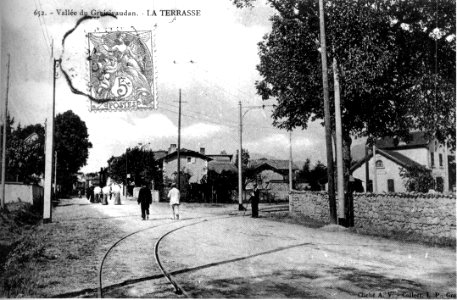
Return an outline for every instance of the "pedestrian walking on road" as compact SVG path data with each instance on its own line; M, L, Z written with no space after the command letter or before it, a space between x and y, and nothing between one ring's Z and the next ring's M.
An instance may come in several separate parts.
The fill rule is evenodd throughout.
M152 197L151 190L149 189L145 183L143 183L138 195L138 204L141 204L141 215L143 220L149 219L149 207L152 202Z
M113 194L114 194L114 204L117 205L121 205L121 200L120 196L121 190L120 186L118 184L114 184L111 189Z
M253 189L250 200L251 200L252 216L254 218L258 218L258 207L260 199L260 191L257 186L257 182L253 184Z
M92 203L96 202L95 201L94 194L94 185L93 187L92 185L88 187L87 191L87 195L86 195L88 200Z
M172 209L173 219L175 219L179 220L179 215L180 195L180 191L176 188L176 184L174 183L173 182L171 190L169 191L168 196L170 203L170 205Z
M110 186L106 186L102 188L103 195L102 204L104 205L108 205L108 197L110 193L111 189Z
M98 186L97 185L94 189L95 201L95 203L99 203L100 201L102 189Z

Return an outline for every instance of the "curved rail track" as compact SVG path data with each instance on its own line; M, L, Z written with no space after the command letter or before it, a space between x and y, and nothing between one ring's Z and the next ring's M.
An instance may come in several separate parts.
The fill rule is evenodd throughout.
M166 236L181 229L209 221L215 221L228 218L241 217L247 217L246 211L242 214L237 213L235 214L223 214L217 215L196 217L183 220L184 221L199 219L203 219L202 220L183 225L169 230L157 238L154 248L154 252L155 260L162 274L173 287L175 289L175 293L179 295L183 295L188 298L190 298L189 294L173 279L169 272L167 272L163 266L159 257L158 251L160 243ZM155 225L132 232L116 241L106 252L100 264L98 279L98 287L97 292L99 298L103 298L103 283L102 279L103 271L103 267L106 260L111 251L123 241L128 238L133 236L138 233L172 224L176 224L176 222L173 221ZM258 211L267 212L282 212L288 210L288 206L280 206L276 205L262 208Z

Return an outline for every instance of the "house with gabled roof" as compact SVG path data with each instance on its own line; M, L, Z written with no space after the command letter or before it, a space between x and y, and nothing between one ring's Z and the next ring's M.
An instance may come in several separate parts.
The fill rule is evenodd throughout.
M372 191L376 171L376 188L377 192L406 192L405 181L400 175L400 169L415 166L422 166L430 169L435 182L435 190L442 192L448 192L450 188L448 158L448 151L446 145L441 144L435 138L428 138L423 132L412 132L408 141L390 137L382 138L376 142L375 147L376 156L373 160L373 152L371 147L364 157L353 157L354 164L351 166L352 176L361 180L365 190ZM367 168L368 163L368 177L366 172Z
M208 162L213 160L205 154L205 148L200 148L200 152L195 151L184 148L180 148L180 164L181 172L189 175L188 183L200 183L202 178L207 175L208 167ZM160 158L160 161L162 161L162 167L164 179L169 179L174 180L177 174L177 164L178 164L176 143L171 145L168 151L168 154Z
M256 180L258 184L260 184L262 189L272 197L283 200L288 199L289 187L289 160L282 160L261 158L257 160L253 160L249 162L249 167L253 170L256 175ZM292 166L293 176L293 181L296 177L296 172L298 171L298 167L293 162ZM251 189L250 184L245 189Z

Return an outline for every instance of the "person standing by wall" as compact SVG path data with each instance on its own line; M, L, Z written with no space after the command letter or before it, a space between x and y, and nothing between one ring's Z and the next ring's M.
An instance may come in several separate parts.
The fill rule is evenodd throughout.
M149 218L149 207L152 202L152 198L151 191L147 186L145 183L143 183L138 195L138 202L141 206L141 212L142 220L150 219Z
M179 220L179 214L180 196L180 192L176 187L176 183L173 183L172 185L172 189L169 191L168 196L170 203L170 205L172 209L173 219L175 219Z
M254 183L253 186L253 190L251 196L251 202L252 214L252 218L258 218L258 207L260 199L260 191L257 186L257 183Z

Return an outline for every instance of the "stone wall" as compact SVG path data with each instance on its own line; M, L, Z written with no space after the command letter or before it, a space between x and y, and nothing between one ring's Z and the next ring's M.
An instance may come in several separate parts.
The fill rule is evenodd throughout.
M292 215L302 215L320 222L326 223L330 223L329 205L328 200L328 196L326 192L295 191L293 191L289 197L289 210Z
M456 238L456 200L455 195L431 194L354 194L354 227L360 232L384 236L407 236L411 239L423 239L433 242L442 242L455 244ZM303 215L315 220L326 223L330 223L328 200L328 195L324 192L292 192L290 196L290 211L292 215Z

